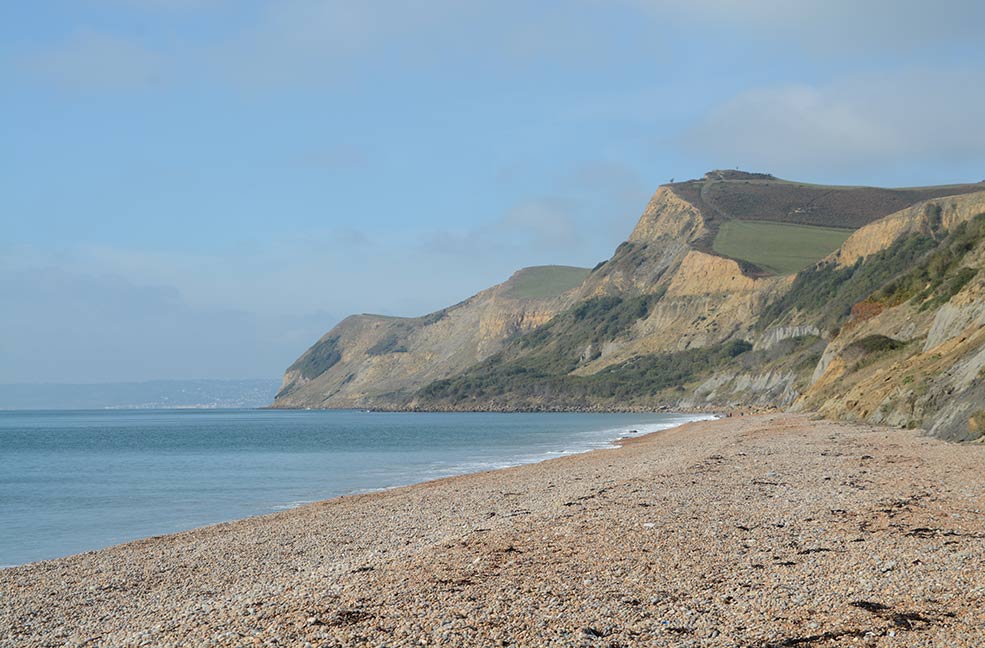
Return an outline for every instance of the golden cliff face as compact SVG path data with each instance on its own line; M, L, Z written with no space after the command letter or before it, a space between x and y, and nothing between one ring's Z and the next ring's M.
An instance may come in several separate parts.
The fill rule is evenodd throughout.
M318 375L306 379L299 368L292 367L285 375L281 392L274 403L274 407L301 408L393 407L398 405L415 390L435 380L445 378L478 362L501 349L505 341L544 324L568 304L568 296L544 297L515 297L515 280L525 271L520 271L509 281L486 290L455 306L421 318L400 318L369 315L349 317L323 337L321 342L336 340L333 347L339 354L338 360ZM318 344L305 355L316 356Z
M691 251L687 255L674 275L666 294L672 297L724 294L734 294L759 290L764 283L743 274L738 263L733 260L697 251Z
M638 295L653 292L666 282L666 275L679 265L681 261L691 250L690 243L706 233L704 222L699 212L693 205L682 199L669 187L663 186L654 193L628 240L619 246L612 257L599 269L591 273L573 295L573 301L608 295Z
M829 342L812 379L767 368L763 374L723 375L701 387L721 401L723 391L742 392L740 400L762 406L759 394L766 394L783 407L798 399L796 408L815 409L835 418L854 418L897 425L933 424L935 433L961 439L961 429L985 421L985 271L939 308L924 311L907 304L862 317L843 328L842 335ZM789 290L793 276L756 278L745 275L735 261L692 249L681 258L679 265L662 278L667 291L645 320L637 323L630 336L604 347L602 357L577 371L584 376L636 356L708 346L737 336L751 341L772 332L753 330L764 305ZM923 201L859 229L830 258L843 268L891 246L897 239L910 233L938 236L985 211L985 191ZM660 236L671 230L696 240L701 230L687 225L674 230L662 217L670 213L687 223L687 209L663 209L659 205L647 210L654 217L637 228L634 237L641 242L649 234ZM904 345L898 352L858 357L853 344L873 336L884 336ZM969 256L969 265L985 269L985 248ZM811 323L793 315L791 322L807 330ZM802 396L792 387L797 382L807 391ZM701 399L687 398L687 402L695 406Z
M630 243L650 242L663 238L671 238L686 242L694 241L706 233L704 221L698 209L690 203L681 198L668 186L662 186L653 195L628 240Z
M654 194L628 240L600 272L590 276L578 293L583 298L611 294L644 294L665 290L664 296L655 304L647 318L636 325L628 337L608 343L601 349L602 356L577 370L576 374L587 375L635 356L707 346L721 341L754 321L756 312L770 296L789 282L789 278L775 277L754 279L744 274L736 261L693 249L690 245L708 233L699 209L680 197L671 187L663 186Z
M647 318L637 323L628 337L603 346L601 357L577 370L577 375L588 375L636 356L711 346L737 335L752 339L752 334L742 334L749 330L763 306L790 285L791 277L771 277L753 278L743 274L736 261L689 249L677 267L665 275L662 282L666 289L664 295L653 307Z
M934 199L919 203L868 225L856 231L831 257L842 266L850 266L858 260L887 248L900 237L910 233L916 233L928 235L939 229L950 229L959 223L966 221L978 214L985 212L985 191Z
M796 405L797 409L816 409L827 416L903 426L929 425L935 434L956 439L970 439L981 435L973 429L976 415L985 410L985 271L985 243L966 257L966 267L981 270L960 291L939 307L923 310L909 302L885 309L874 316L852 324L828 345L810 386ZM865 340L891 339L896 349L860 353L859 347ZM914 210L905 216L918 223L921 212ZM980 208L971 206L972 212L985 213L985 203ZM951 213L963 218L962 211L956 210Z
M578 299L607 295L636 295L665 291L663 296L653 307L648 317L635 325L629 335L602 345L600 357L578 368L575 375L588 375L636 356L702 347L718 343L753 323L756 313L770 297L789 283L789 277L752 278L744 274L736 261L695 250L690 244L707 234L705 223L698 209L675 193L671 187L663 186L652 197L628 240L598 272L593 272L575 294Z

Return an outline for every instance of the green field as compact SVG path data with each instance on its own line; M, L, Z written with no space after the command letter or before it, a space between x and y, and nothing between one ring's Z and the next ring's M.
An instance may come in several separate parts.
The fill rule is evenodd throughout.
M849 229L801 225L775 222L730 220L722 224L713 243L713 250L722 255L749 262L765 270L778 274L793 274L811 265L835 250L852 234L853 230Z
M511 279L507 294L511 297L529 299L541 299L555 297L578 286L589 273L589 269L566 266L538 266L522 269Z

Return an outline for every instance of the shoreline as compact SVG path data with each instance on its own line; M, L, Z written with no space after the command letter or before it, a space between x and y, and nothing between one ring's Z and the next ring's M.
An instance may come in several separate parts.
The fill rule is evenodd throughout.
M378 413L571 413L598 414L678 414L685 415L716 414L724 416L723 412L730 410L742 411L749 415L756 414L781 413L780 408L760 406L738 407L726 407L715 405L696 407L683 407L676 405L638 406L628 406L611 407L599 405L587 407L571 406L516 408L507 408L494 405L483 406L439 407L410 407L379 405L372 406L316 407L272 404L254 409L261 410L284 411L362 411Z
M587 452L504 469L454 476L374 493L344 496L278 512L0 571L0 636L0 646L128 645L240 645L273 641L319 645L489 645L679 645L683 641L716 646L835 645L854 637L874 645L975 645L985 627L985 576L978 567L984 560L985 452L894 429L852 425L786 414L736 417L697 422L623 440L619 452Z
M154 537L164 537L229 523L281 513L305 506L327 502L338 498L391 491L452 477L458 477L536 464L560 458L619 448L623 441L661 432L694 422L712 420L723 415L688 412L649 412L664 417L675 417L679 420L639 422L631 425L612 427L601 424L597 429L569 432L567 437L558 440L558 445L551 449L531 453L530 449L519 450L508 456L485 462L464 461L447 466L444 470L436 470L410 477L410 481L384 484L380 486L358 488L303 500L293 500L259 509L252 513L216 519L192 526L159 530L100 546L83 547L73 552L19 563L0 564L0 570L30 565L105 550ZM578 438L578 434L598 436L587 440ZM363 410L341 410L327 409L323 411L344 411L359 412ZM70 410L100 412L104 410Z

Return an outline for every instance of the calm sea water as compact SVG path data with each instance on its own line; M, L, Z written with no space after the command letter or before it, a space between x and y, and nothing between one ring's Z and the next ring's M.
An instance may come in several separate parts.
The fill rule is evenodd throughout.
M273 511L343 494L387 488L446 476L537 461L556 456L607 447L617 438L667 428L697 417L661 414L487 414L373 413L353 411L145 410L141 411L62 411L0 412L0 565L8 566L76 553L140 538Z

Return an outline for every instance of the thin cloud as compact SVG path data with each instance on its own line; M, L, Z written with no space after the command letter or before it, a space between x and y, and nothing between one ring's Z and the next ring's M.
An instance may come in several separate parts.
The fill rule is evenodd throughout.
M381 52L409 35L421 39L436 27L447 26L468 11L457 3L445 0L416 4L387 0L360 2L327 2L319 0L284 0L264 6L243 29L214 46L203 49L203 58L216 74L248 86L264 87L302 81L317 83L330 82L350 70L356 61Z
M382 61L409 69L453 68L468 59L477 72L513 75L576 66L585 70L597 70L616 64L639 49L660 50L659 39L645 37L642 33L616 35L599 22L605 11L584 0L569 7L533 6L520 9L483 0L469 3L440 0L414 4L393 0L351 2L320 0L290 0L244 5L221 0L105 0L133 13L164 12L183 18L208 11L210 17L224 16L225 24L206 38L193 32L175 48L137 35L89 31L60 42L41 43L31 49L29 71L73 88L127 87L164 80L178 84L187 79L207 80L240 89L259 90L288 86L319 87L330 86L358 72L361 66Z
M855 56L861 51L898 51L932 47L937 49L958 46L965 38L978 39L982 22L985 18L985 6L977 0L942 0L932 3L920 0L800 0L629 0L623 1L661 21L687 22L698 28L717 28L731 26L751 35L766 35L770 41L815 51L826 56L839 53Z
M163 58L137 41L107 33L87 30L77 32L61 43L23 56L23 67L29 72L58 86L75 90L110 90L131 89L150 86L159 82L163 71Z
M492 220L461 230L442 230L429 233L422 241L419 248L424 255L439 255L473 267L479 264L495 269L502 276L524 266L551 263L590 265L609 255L614 247L630 232L645 204L651 190L631 168L613 161L591 161L576 165L558 174L549 184L550 193L528 196L510 206ZM518 162L506 168L511 176L522 176L526 167ZM504 169L496 172L497 181L503 182Z
M861 78L822 85L787 85L762 88L740 93L712 110L678 141L679 147L721 160L726 166L814 173L836 166L848 169L872 168L914 158L946 162L980 160L985 156L985 124L981 119L981 107L985 101L985 88L980 70L942 72L921 70L875 78Z
M183 11L218 8L229 4L230 0L102 0L102 2L136 9L158 11L174 11L178 10Z
M536 250L550 250L554 248L577 248L581 243L578 226L571 214L572 206L557 198L542 198L521 203L511 209L493 226L506 240L519 245L528 246Z
M350 171L365 168L369 161L369 157L364 151L354 147L341 145L343 146L331 146L323 148L309 148L296 155L291 161L299 167L318 169L328 171Z

